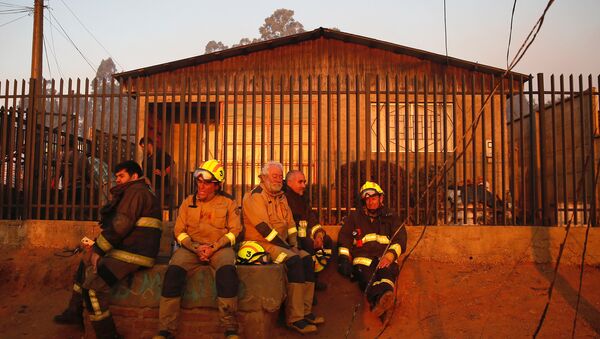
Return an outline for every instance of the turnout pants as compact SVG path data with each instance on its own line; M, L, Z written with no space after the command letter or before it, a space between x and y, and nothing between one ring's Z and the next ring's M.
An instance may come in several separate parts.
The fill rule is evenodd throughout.
M307 315L312 313L312 305L314 294L315 278L313 262L312 256L304 250L300 250L296 248L287 249L267 242L258 242L270 255L274 263L279 264L284 264L286 268L287 282L287 296L285 304L286 323L290 324L303 319Z
M200 261L197 254L185 248L177 248L170 261L164 279L159 308L159 330L175 333L177 329L182 295L187 277L188 272L202 265L208 265L214 270L217 290L217 299L221 325L228 331L238 331L238 323L236 317L238 302L237 295L239 282L235 268L235 254L232 248L228 247L220 249L213 254L208 263Z
M372 258L370 264L366 265L368 262L361 264L355 264L353 267L354 274L358 281L360 289L364 292L373 274L374 274L371 285L368 290L366 296L372 308L375 305L379 299L379 297L387 291L394 291L395 281L399 273L399 267L396 261L385 268L377 268L378 262L379 264L378 258Z

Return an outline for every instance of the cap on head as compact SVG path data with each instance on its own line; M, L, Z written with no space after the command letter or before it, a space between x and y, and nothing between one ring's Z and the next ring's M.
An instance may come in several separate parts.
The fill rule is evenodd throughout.
M384 192L378 184L374 182L368 181L361 187L360 191L360 195L362 199L368 198L368 197L376 195L382 195L385 193Z
M196 180L201 177L206 181L221 183L225 180L225 174L224 169L222 165L219 160L214 159L210 159L212 160L205 161L199 168L195 170L193 175Z

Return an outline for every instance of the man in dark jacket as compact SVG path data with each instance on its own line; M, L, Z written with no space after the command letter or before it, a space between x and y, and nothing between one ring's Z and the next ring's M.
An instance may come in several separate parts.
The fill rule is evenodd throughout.
M383 206L383 191L377 183L367 181L361 188L360 195L363 203L362 207L350 213L343 222L339 235L339 265L338 269L341 274L347 277L355 276L362 291L368 288L366 295L373 313L379 317L393 307L395 281L399 273L398 257L406 250L407 235L405 227L400 228L401 224L400 218ZM373 276L371 286L367 286Z
M162 228L160 203L145 181L141 167L135 161L126 161L117 165L114 170L117 185L111 189L112 200L101 208L101 232L90 249L90 256L81 262L77 271L71 299L68 307L62 314L55 316L54 321L63 324L82 324L83 303L88 310L91 323L98 339L109 338L119 338L116 328L108 307L111 288L121 280L142 267L152 267L159 250Z
M294 220L298 229L298 238L300 247L311 255L315 264L315 273L319 272L325 268L331 258L333 243L331 238L320 224L316 214L312 211L307 198L304 193L306 189L306 179L304 174L298 170L290 170L286 176L286 182L284 189L288 204L293 214ZM318 290L326 289L326 285L317 281L315 287Z

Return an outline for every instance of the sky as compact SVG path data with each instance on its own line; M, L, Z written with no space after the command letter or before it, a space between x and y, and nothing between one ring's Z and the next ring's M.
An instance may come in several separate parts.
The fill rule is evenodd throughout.
M444 55L446 50L444 35L444 0L377 0L365 1L345 0L231 1L177 0L162 1L116 0L45 0L46 5L44 33L45 39L44 78L93 78L102 59L113 57L119 71L131 70L203 54L207 43L211 40L221 41L229 47L244 37L259 38L258 29L277 8L294 9L294 18L304 25L305 31L323 27L337 27L342 31ZM599 0L556 0L549 10L539 34L523 59L513 70L524 74L591 74L595 79L600 73L600 39ZM449 56L500 68L506 68L511 15L514 0L446 0L447 47ZM22 13L14 14L6 13L10 5L33 6L33 0L1 0L0 5L0 80L24 79L30 77L33 16ZM542 13L548 0L525 0L516 3L510 52L511 60Z

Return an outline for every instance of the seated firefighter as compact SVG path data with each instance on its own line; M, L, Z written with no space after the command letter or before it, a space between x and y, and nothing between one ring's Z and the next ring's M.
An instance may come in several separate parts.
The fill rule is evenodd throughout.
M296 225L282 189L283 183L283 166L277 162L268 162L263 167L259 176L261 184L244 196L242 207L245 230L245 239L257 242L272 257L274 264L285 264L287 279L287 297L285 303L285 314L287 326L303 334L318 331L315 325L324 323L324 318L315 316L312 312L312 304L314 293L314 274L312 258L306 251L298 249Z
M225 177L224 169L220 161L212 159L205 162L194 172L194 178L197 182L197 191L185 199L180 207L173 234L181 247L174 252L165 275L159 309L159 334L154 338L172 338L177 329L181 298L188 272L201 265L209 265L215 272L217 299L221 325L225 328L225 338L238 338L238 322L236 318L238 303L237 295L239 282L235 266L236 256L232 246L236 243L236 239L242 230L239 208L231 197L222 192L222 184Z
M384 193L378 184L368 181L360 188L360 195L363 206L350 213L343 222L339 235L339 247L338 270L342 275L349 277L353 276L358 280L361 290L366 291L366 296L372 311L376 316L380 317L393 307L395 295L394 293L395 281L399 273L398 257L406 250L407 235L405 227L400 228L401 224L399 217L391 212L383 205ZM370 280L372 284L368 286Z
M331 257L332 252L333 242L331 238L320 224L316 214L311 210L308 199L305 194L306 186L306 179L304 174L298 170L292 170L287 173L285 183L284 190L287 201L293 215L294 220L298 228L298 236L300 248L306 251L313 257L315 273L321 272L328 263ZM321 290L326 288L325 284L320 282L316 278L316 289Z
M97 338L120 338L109 310L109 300L111 287L142 267L153 267L159 248L162 229L160 204L150 187L146 184L141 167L135 161L125 161L117 165L114 170L117 185L110 190L113 199L100 210L101 218L100 222L101 232L91 248L90 257L81 262L76 273L72 296L67 309L61 314L54 317L55 322L63 324L82 324L83 302L89 313L89 317Z

